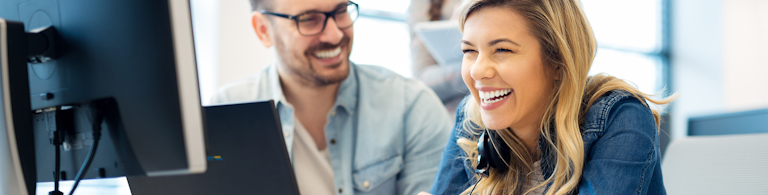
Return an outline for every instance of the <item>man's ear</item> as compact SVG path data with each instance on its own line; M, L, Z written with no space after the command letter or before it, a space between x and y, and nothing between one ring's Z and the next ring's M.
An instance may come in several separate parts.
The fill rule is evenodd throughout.
M267 20L262 13L257 12L253 12L252 17L252 25L258 38L259 38L262 44L267 48L271 47L273 43L272 42L271 36L269 32L271 27L269 22Z

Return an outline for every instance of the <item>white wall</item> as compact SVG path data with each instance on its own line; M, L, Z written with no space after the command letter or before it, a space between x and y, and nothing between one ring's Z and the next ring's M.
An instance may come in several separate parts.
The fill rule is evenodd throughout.
M671 119L672 129L670 133L673 139L685 137L687 133L687 121L689 117L736 111L759 109L768 107L768 61L765 57L768 52L768 11L768 1L760 0L674 0L672 4L672 89L682 95L673 103Z
M211 98L220 87L226 84L255 74L275 60L274 49L265 48L257 38L252 28L251 21L251 10L250 3L246 0L192 0L192 8L193 24L202 100L204 105L208 104Z
M715 113L724 110L724 89L722 71L723 62L722 21L721 0L677 0L672 2L672 34L671 79L673 92L682 94L672 105L671 114L671 138L675 139L685 137L687 133L687 123L688 117L705 113Z
M193 25L193 33L195 45L196 59L198 67L198 77L200 84L201 102L205 105L209 104L208 97L215 93L217 86L218 70L217 66L218 62L218 42L219 4L217 1L203 0L192 0L190 5Z
M256 35L252 27L251 18L251 7L249 1L245 0L220 0L221 17L219 27L219 56L218 77L217 86L221 86L236 80L251 76L264 68L276 59L274 48L269 49L264 47Z
M727 111L736 111L749 110L768 107L768 0L726 0L723 5L724 15L724 66L723 74L725 82L725 106Z

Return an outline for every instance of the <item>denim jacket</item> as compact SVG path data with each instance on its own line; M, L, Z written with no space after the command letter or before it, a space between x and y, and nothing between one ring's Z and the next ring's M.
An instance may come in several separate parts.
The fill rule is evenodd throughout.
M361 66L350 63L350 74L340 85L334 105L326 116L327 120L325 128L326 143L330 154L335 187L340 194L413 194L429 190L437 170L442 149L451 130L450 118L436 95L425 85L419 81L403 77L384 68L373 66ZM274 99L276 104L289 154L293 160L293 147L295 120L294 109L284 97L276 68L274 64L257 75L224 87L214 98L213 103L231 103Z
M584 123L580 125L580 129L584 145L584 163L582 175L578 188L576 192L581 195L602 194L667 194L663 184L657 126L651 111L629 92L616 90L605 94L595 101L588 111ZM439 170L431 190L431 194L459 194L477 181L473 176L474 170L466 158L466 154L459 147L456 142L459 137L474 137L463 129L461 124L465 119L463 107L468 99L465 97L457 111L456 123L453 131L443 152ZM545 145L539 144L542 152L541 167L545 180L551 176L554 168L553 150ZM538 143L542 143L541 136Z

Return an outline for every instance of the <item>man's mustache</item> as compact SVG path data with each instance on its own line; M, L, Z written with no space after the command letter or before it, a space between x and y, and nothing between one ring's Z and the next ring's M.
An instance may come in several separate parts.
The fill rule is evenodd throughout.
M307 49L307 53L310 54L312 54L317 51L329 50L334 49L341 46L348 45L350 41L350 39L348 36L344 36L341 41L337 44L331 44L323 42L320 43Z

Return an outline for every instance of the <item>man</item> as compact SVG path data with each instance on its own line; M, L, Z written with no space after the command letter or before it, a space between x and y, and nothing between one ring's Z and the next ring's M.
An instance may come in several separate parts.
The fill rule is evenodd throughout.
M227 86L214 98L214 103L227 103L274 99L279 113L287 147L290 153L301 194L412 194L429 190L437 170L442 151L451 129L450 120L437 96L423 84L415 80L405 78L380 67L355 65L349 59L353 38L352 25L358 14L358 4L345 0L251 0L253 8L252 23L258 37L266 47L275 46L279 59L258 75Z

